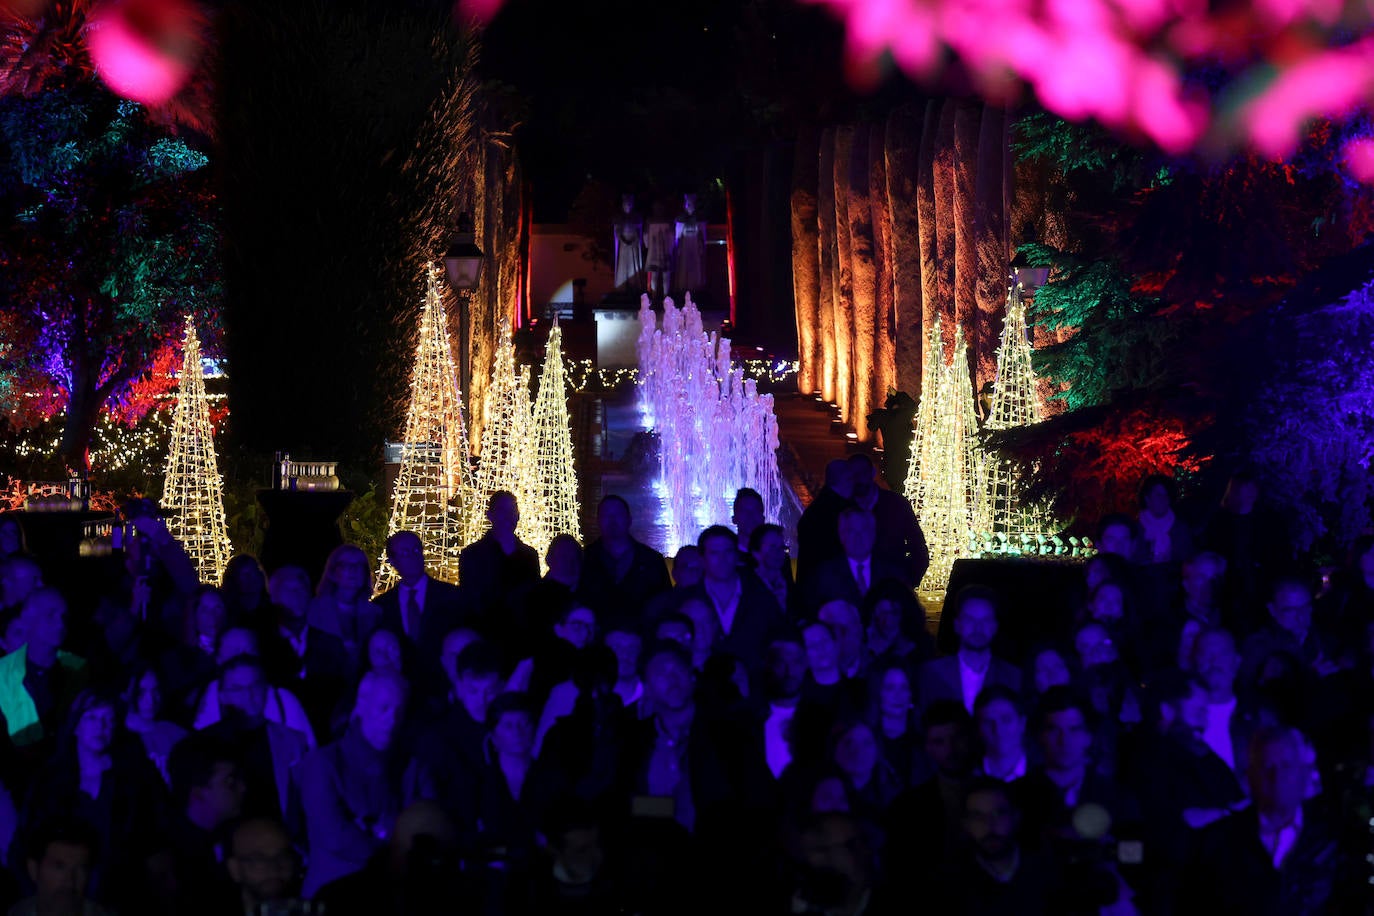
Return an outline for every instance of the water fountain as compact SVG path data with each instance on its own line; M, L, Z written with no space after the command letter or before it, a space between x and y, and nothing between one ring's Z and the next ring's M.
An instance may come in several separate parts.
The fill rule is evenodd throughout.
M743 369L731 362L731 340L703 330L701 314L688 295L680 310L671 299L665 299L661 329L646 295L642 297L639 317L642 330L638 341L640 404L645 423L658 435L660 474L655 486L666 507L670 552L694 540L701 528L714 523L729 523L733 498L738 489L750 486L763 496L766 518L779 519L785 497L777 463L778 429L772 395L758 393L756 380L745 378Z

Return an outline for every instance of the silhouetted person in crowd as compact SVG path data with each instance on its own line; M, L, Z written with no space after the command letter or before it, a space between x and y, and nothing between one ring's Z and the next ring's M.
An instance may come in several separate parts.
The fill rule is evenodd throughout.
M794 603L795 591L791 561L789 557L785 531L780 525L766 523L755 527L749 541L749 552L752 562L752 569L761 582L772 592L780 608L790 612Z
M908 570L877 554L875 547L877 536L874 517L866 510L853 505L840 511L838 529L842 552L817 566L801 581L806 609L812 612L828 601L843 600L857 607L863 603L868 594L879 582L892 579L914 588L915 583L908 580Z
M512 901L511 912L515 916L599 916L620 911L625 902L623 890L617 883L600 819L589 804L568 800L554 807L545 817L542 833L545 838L544 853L531 870L527 900Z
M361 667L367 638L380 622L380 608L371 602L373 583L371 564L365 552L354 544L344 544L335 548L328 556L314 597L308 605L307 621L312 627L328 632L342 641L352 665L352 673Z
M1349 891L1342 881L1346 862L1319 804L1304 804L1313 777L1310 765L1304 760L1300 738L1292 728L1269 726L1257 730L1250 743L1247 766L1253 801L1252 806L1224 818L1199 833L1175 907L1178 914L1283 914L1287 916L1348 912L1342 899Z
M1246 638L1242 646L1240 681L1250 689L1265 675L1266 668L1275 657L1286 655L1297 659L1318 677L1326 677L1340 670L1342 658L1330 635L1315 624L1313 619L1314 599L1312 587L1300 579L1287 577L1276 580L1270 590L1266 610L1270 620Z
M328 734L330 716L350 679L355 665L340 637L309 624L307 616L312 600L309 574L302 567L286 565L275 570L269 578L269 595L275 620L260 631L259 638L263 661L271 681L289 686L301 700L317 734Z
M476 628L492 635L498 632L504 635L514 628L510 598L523 587L531 586L540 579L540 563L537 551L519 539L516 532L520 519L520 510L515 495L507 491L496 491L488 499L486 514L489 528L478 540L461 550L459 582L465 609L476 617Z
M89 825L79 820L61 819L40 824L28 843L24 863L35 893L9 909L9 916L105 916L110 912L86 895L99 848L99 838Z
M1027 751L1025 741L1027 721L1018 693L1000 684L984 688L975 701L973 714L982 750L981 760L977 768L980 775L987 776L1009 784L1025 776L1028 770Z
M419 794L418 767L397 753L394 742L405 711L408 687L401 677L374 672L365 676L359 686L353 718L344 737L307 755L295 770L302 799L310 856L304 887L307 898L332 880L361 869L388 838L405 803Z
M42 568L36 560L26 555L17 554L0 561L0 609L10 610L20 608L27 597L33 592L44 586Z
M844 459L834 459L826 465L824 485L804 511L798 523L798 578L804 578L807 573L832 557L840 556L843 552L838 532L839 514L844 507L850 504L854 489L853 474Z
M583 549L574 537L568 534L557 534L551 540L544 556L549 571L536 581L511 590L512 601L519 610L517 631L509 635L510 647L516 657L528 656L553 624L574 602L580 586L583 558Z
M965 792L960 819L959 843L937 881L936 906L931 910L950 916L1034 916L1048 913L1048 899L1054 868L1047 858L1023 846L1019 838L1021 817L1010 788L1004 781L983 775L970 782ZM910 896L918 893L915 888L906 888Z
M949 852L954 849L959 832L965 786L972 775L973 743L971 719L960 701L939 699L924 710L924 751L935 774L927 781L899 795L889 807L884 822L888 838L884 859L888 873L908 876L914 882L924 882L940 868Z
M984 687L999 684L1015 690L1020 690L1021 674L1017 667L993 654L992 646L998 632L997 597L991 590L980 586L965 586L954 597L951 609L954 615L953 630L958 642L956 654L925 662L918 670L918 694L923 707L945 699L957 700L971 713L978 695Z
M720 632L718 650L749 662L753 671L761 665L769 631L782 620L782 611L773 595L752 572L740 569L737 560L737 543L734 532L723 526L713 526L704 530L698 538L698 547L704 560L705 572L701 585L690 591L688 596L707 601L715 613Z
M628 503L619 495L611 494L603 498L598 507L598 537L585 548L581 585L582 597L605 619L627 617L640 620L648 600L672 587L665 559L658 552L638 541L631 534L632 519Z
M283 825L275 820L255 818L242 821L233 832L225 860L227 872L239 891L238 908L234 911L245 916L257 916L271 912L288 912L291 905L298 901L301 874L299 858Z
M372 916L382 912L406 916L457 916L471 912L472 884L465 878L457 829L443 810L433 802L418 801L405 808L395 820L394 829L360 869L324 887L316 897L330 916Z
M478 776L485 763L486 724L489 706L504 690L503 665L499 652L492 644L479 639L470 643L456 655L449 705L442 718L428 727L416 742L415 757L423 775L421 781L427 794L435 800L456 824L469 825L476 819L478 799Z
M62 649L67 637L67 604L61 593L54 588L44 587L29 593L18 610L12 609L0 618L0 646L8 653L25 652L21 683L13 685L16 702L0 705L9 732L21 747L53 736L58 724L66 718L68 708L88 681L88 672L83 665L61 664ZM32 706L27 708L21 700L25 695ZM21 673L21 668L11 668L10 675ZM52 746L50 740L42 745L43 750Z
M731 522L736 531L738 540L737 546L740 554L740 562L747 568L753 568L755 562L750 550L750 540L755 530L766 522L763 496L754 488L744 487L738 490L733 500Z
M876 466L867 454L858 453L847 459L853 484L852 499L855 505L873 514L877 536L874 552L877 558L901 571L899 578L913 586L920 583L929 565L929 550L910 501L904 495L878 486Z
M267 574L256 557L249 554L237 554L228 561L221 580L221 590L229 610L229 625L234 626L252 626L258 623L258 611L268 604L267 583Z
M418 660L418 666L412 668L427 689L437 689L444 683L439 660L443 637L460 623L463 601L458 587L434 578L427 573L423 542L415 532L402 531L389 536L386 547L388 560L399 576L399 583L373 600L380 609L380 625L404 636L408 651Z
M233 824L241 816L245 789L235 750L212 736L200 733L189 736L176 747L169 762L173 809L162 850L150 860L151 882L164 907L171 912L225 912L224 904L237 896L223 864Z
M220 720L203 731L236 750L240 774L245 785L244 813L249 816L275 819L291 823L295 817L292 772L296 765L310 750L308 742L300 732L264 717L270 684L261 660L249 655L240 655L226 662L219 679Z
M1214 551L1225 558L1228 590L1231 599L1244 614L1244 627L1255 628L1264 599L1263 588L1274 576L1292 573L1293 552L1283 520L1262 505L1260 486L1254 472L1241 470L1231 475L1219 507L1208 522L1200 540L1200 547Z
M1014 784L1024 810L1026 838L1032 843L1050 843L1081 838L1075 812L1085 804L1099 805L1110 814L1113 825L1128 823L1138 816L1135 800L1123 791L1114 780L1103 776L1094 769L1092 756L1094 725L1090 704L1070 688L1056 687L1047 692L1038 707L1035 729L1043 762Z

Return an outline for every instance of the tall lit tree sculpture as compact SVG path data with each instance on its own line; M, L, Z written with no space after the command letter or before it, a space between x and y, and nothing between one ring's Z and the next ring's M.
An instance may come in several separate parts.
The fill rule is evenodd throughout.
M580 539L577 485L561 349L561 330L555 318L549 335L533 413L533 450L535 461L535 477L531 494L531 504L522 507L522 515L530 516L532 523L528 542L543 557L550 541L559 534L565 533Z
M928 446L922 447L925 457L918 473L922 502L919 517L929 547L931 563L919 589L926 592L939 593L945 590L954 560L970 554L971 534L985 513L981 482L981 460L976 438L977 432L966 346L961 328L956 327L952 361L940 369L938 394L930 421Z
M923 474L929 463L931 446L933 442L933 430L944 367L941 324L938 313L929 327L924 355L919 402L915 425L911 456L904 490L918 517L925 503L922 487Z
M485 425L482 431L474 498L469 508L465 540L470 542L479 538L488 526L485 516L486 501L492 493L504 490L515 494L522 516L518 531L520 537L528 543L535 534L535 508L533 499L535 472L528 367L516 367L513 338L509 321L502 319L500 326L498 343L494 354L491 380L485 396Z
M430 264L411 384L411 394L401 452L400 468L393 493L388 535L407 529L421 536L429 574L445 581L457 582L458 552L464 544L464 507L471 499L469 448L456 369L449 340L446 316L435 267ZM397 575L384 555L380 558L376 589L379 593L397 580Z
M193 320L188 314L183 345L183 361L173 419L161 506L166 518L168 530L183 546L196 566L201 580L208 583L218 583L231 554L222 494L222 480L218 472L208 401L201 366L201 351Z
M1012 284L1007 296L1005 317L997 357L996 381L986 424L987 430L1004 430L1042 422L1043 415L1037 390L1037 379L1032 366L1032 349L1026 328L1025 307L1021 300L1019 284ZM1045 532L1050 520L1040 507L1025 504L1021 498L1019 476L1014 465L989 454L986 460L986 483L989 512L987 533L1001 540L1014 552L1023 552Z

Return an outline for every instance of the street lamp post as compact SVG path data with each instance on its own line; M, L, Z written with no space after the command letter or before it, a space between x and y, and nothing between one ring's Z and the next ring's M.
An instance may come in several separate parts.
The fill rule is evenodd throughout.
M452 288L459 297L459 348L460 362L459 367L462 398L467 400L470 388L470 301L473 292L478 286L484 254L475 243L475 234L470 216L464 212L458 218L456 231L451 244L443 259L447 277Z

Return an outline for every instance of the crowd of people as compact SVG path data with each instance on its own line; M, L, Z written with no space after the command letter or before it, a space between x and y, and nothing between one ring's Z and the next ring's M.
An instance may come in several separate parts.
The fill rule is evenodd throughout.
M1096 555L1072 570L1073 587L1051 608L987 581L958 588L933 628L914 592L930 559L909 503L878 485L872 460L861 454L831 465L791 544L752 490L736 494L731 526L713 525L669 560L635 538L628 502L613 494L600 501L595 540L555 537L542 559L517 537L520 507L509 492L490 496L485 536L463 550L457 586L431 577L416 533L391 535L385 553L400 582L375 597L371 558L352 544L335 548L318 579L290 564L267 572L252 555L235 556L218 586L204 585L156 512L130 512L130 536L96 602L27 548L20 518L0 516L0 851L0 901L15 914L189 913L752 914L1368 914L1374 896L1374 538L1360 538L1338 570L1304 570L1252 477L1237 473L1218 508L1189 512L1166 477L1142 481L1139 511L1099 520Z

